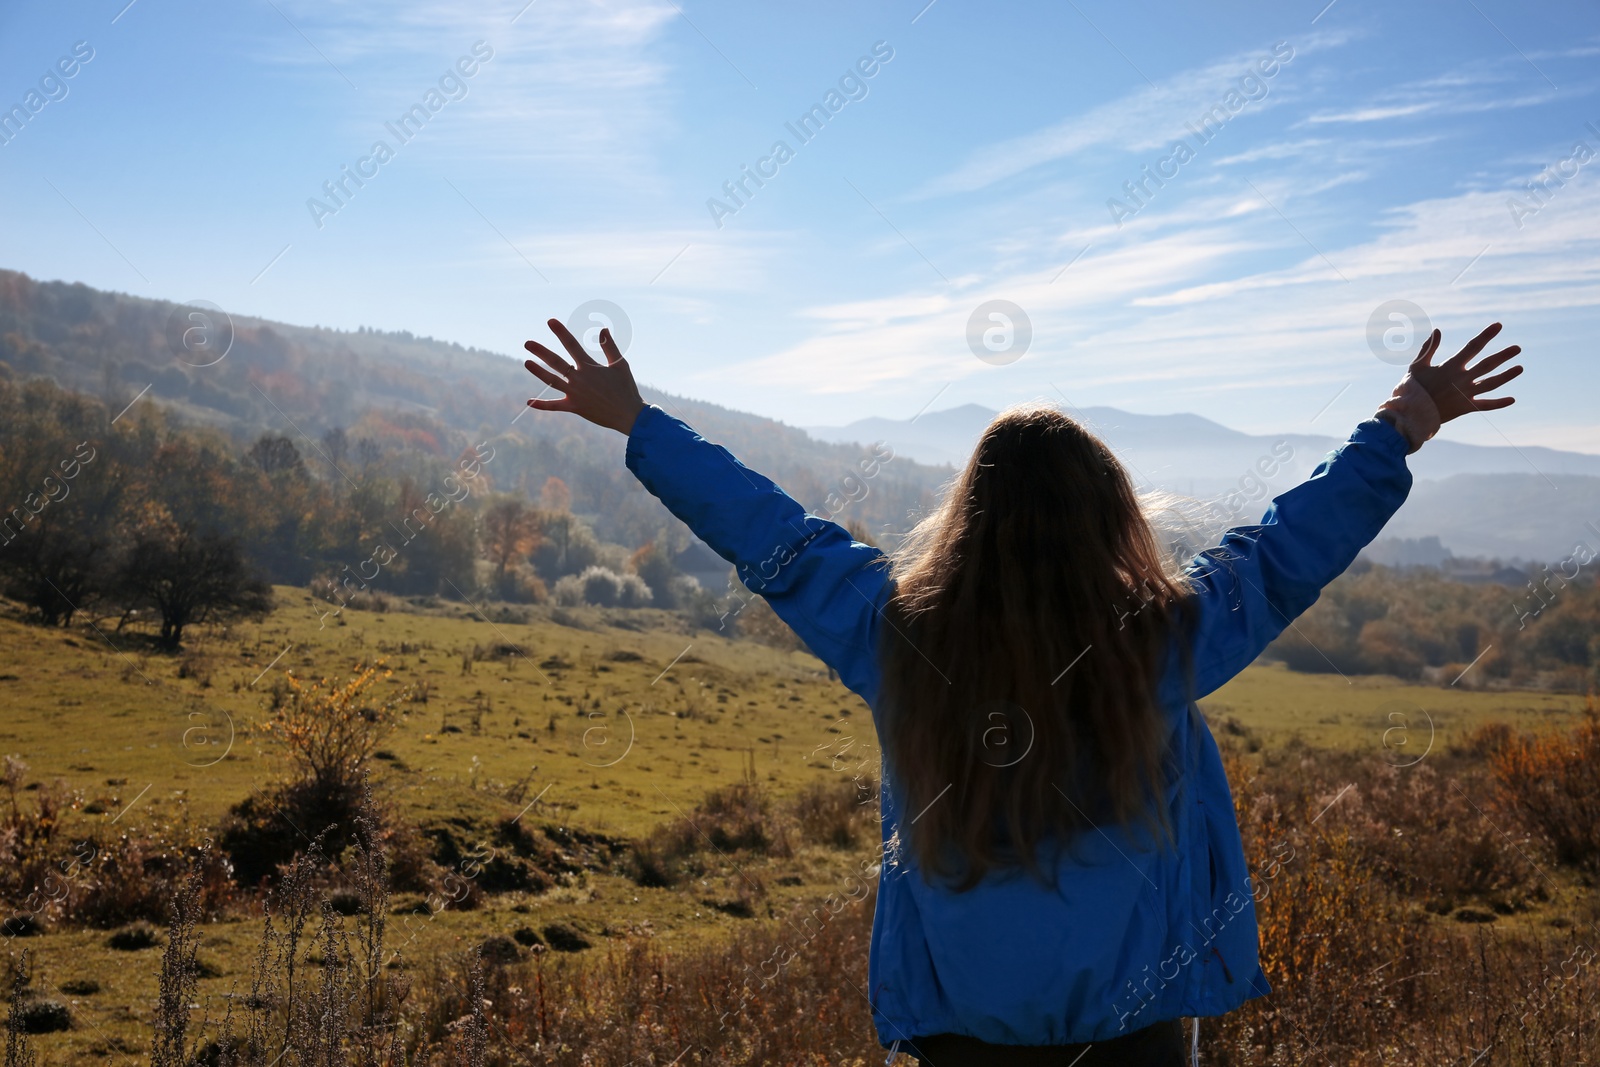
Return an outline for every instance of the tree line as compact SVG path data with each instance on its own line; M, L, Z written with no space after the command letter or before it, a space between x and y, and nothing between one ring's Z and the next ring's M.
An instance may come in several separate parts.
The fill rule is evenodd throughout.
M676 561L689 533L641 490L590 486L592 522L574 512L574 489L553 471L561 468L548 443L511 431L479 438L435 428L423 438L372 434L372 422L326 430L316 438L266 432L245 443L214 428L180 424L164 407L146 402L115 414L102 401L39 378L20 383L0 376L0 591L48 625L69 625L80 613L124 626L149 622L157 647L173 651L194 624L260 614L270 606L270 584L309 586L335 611L357 595L480 597L510 602L650 606L687 611L700 626L789 648L800 645L758 597L717 598L680 573ZM1581 689L1600 684L1600 599L1591 554L1570 559L1523 588L1457 581L1429 568L1396 569L1357 561L1265 653L1298 671L1391 674L1405 679ZM631 545L604 540L595 529L606 507L626 514ZM863 524L847 521L857 539L871 540Z
M1320 599L1268 648L1265 654L1298 671L1393 675L1405 679L1475 687L1483 684L1582 691L1600 686L1600 589L1591 566L1579 566L1575 557L1565 569L1549 567L1523 586L1456 581L1430 567L1392 568L1360 560L1325 589Z
M569 577L596 593L579 599L606 601L605 583L631 580L635 601L675 607L689 590L665 545L650 541L636 548L603 542L571 508L572 492L561 478L548 476L535 500L496 487L497 463L526 445L511 437L473 442L463 436L442 448L396 448L335 428L314 439L267 433L245 446L215 429L178 424L158 405L145 403L117 415L97 400L37 378L23 383L0 379L0 590L45 625L70 625L76 617L151 625L157 648L176 650L189 626L261 614L271 607L271 584L312 585L335 605L357 592L537 602L550 595L549 586Z

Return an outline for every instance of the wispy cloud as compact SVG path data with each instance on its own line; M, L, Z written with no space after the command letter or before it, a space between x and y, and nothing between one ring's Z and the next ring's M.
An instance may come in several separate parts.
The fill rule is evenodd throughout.
M1163 146L1185 132L1185 123L1194 121L1225 95L1259 60L1273 58L1270 45L1180 72L1046 128L982 148L960 167L927 183L916 195L926 196L975 191L1039 166L1099 147L1113 147L1132 153ZM1290 43L1294 58L1264 81L1268 95L1249 104L1253 110L1280 105L1294 93L1294 64L1302 56L1341 45L1354 36L1347 32L1323 31Z
M1437 101L1429 101L1406 105L1365 107L1347 111L1316 114L1307 117L1306 122L1313 125L1327 123L1356 123L1377 121L1420 114L1436 110L1441 104Z
M540 231L511 236L514 243L537 262L560 264L560 284L659 293L758 291L771 284L769 267L789 248L792 235L752 230L722 233L709 240L704 229L633 229L555 233ZM481 242L482 254L510 261L503 243L488 238Z
M1600 184L1586 178L1570 184L1519 231L1506 208L1507 191L1475 191L1413 203L1386 213L1384 232L1371 239L1327 250L1349 282L1343 282L1275 216L1265 210L1240 213L1221 225L1231 200L1219 194L1147 224L1144 239L1084 258L1062 284L1050 284L1051 269L1023 272L959 293L918 293L811 308L818 332L781 351L726 372L753 383L824 394L880 389L909 392L913 382L973 379L996 372L973 358L965 343L966 318L980 301L998 296L1020 303L1034 321L1034 348L1018 373L1069 376L1077 388L1102 390L1142 382L1193 397L1349 381L1353 373L1387 373L1367 350L1364 332L1371 311L1385 300L1402 297L1420 303L1438 324L1462 334L1471 324L1495 315L1530 317L1600 307ZM1227 276L1265 253L1284 265ZM1453 282L1476 256L1471 271Z
M1573 85L1566 89L1543 88L1527 92L1521 59L1515 55L1484 60L1471 72L1454 72L1407 81L1372 94L1365 102L1320 111L1307 116L1299 126L1372 123L1426 116L1430 118L1530 108L1589 93L1593 87Z
M354 99L333 98L355 138L364 137L417 98L479 39L487 42L495 54L468 83L468 97L448 119L428 127L428 140L456 147L470 146L474 159L535 161L624 177L640 169L616 167L654 137L666 135L675 125L669 69L656 52L659 39L678 14L668 2L641 0L500 0L474 12L450 3L392 5L370 0L336 0L312 4L303 0L275 0L295 30L254 43L267 61L300 69L307 78L327 77L322 55L361 87Z

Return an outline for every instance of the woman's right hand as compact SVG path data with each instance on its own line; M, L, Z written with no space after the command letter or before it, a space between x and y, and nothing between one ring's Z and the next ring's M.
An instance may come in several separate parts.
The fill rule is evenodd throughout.
M1497 374L1491 373L1521 352L1520 346L1513 345L1481 359L1474 367L1467 366L1499 332L1502 324L1493 323L1447 361L1435 367L1430 361L1441 343L1441 331L1434 329L1409 367L1407 375L1376 414L1389 420L1409 441L1413 453L1445 423L1470 412L1496 410L1514 404L1515 397L1480 399L1482 394L1493 391L1522 373L1523 367L1517 365Z
M538 341L528 340L523 347L543 361L525 360L525 368L546 385L562 391L565 396L549 399L529 399L527 405L539 410L572 412L595 424L615 430L627 436L645 405L636 386L629 366L607 328L600 332L599 343L607 362L603 365L593 358L560 320L552 318L546 323L571 358L571 363Z

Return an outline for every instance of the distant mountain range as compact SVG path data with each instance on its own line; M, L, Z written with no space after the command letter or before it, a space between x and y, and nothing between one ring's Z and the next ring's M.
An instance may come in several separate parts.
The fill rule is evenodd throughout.
M1566 559L1579 539L1600 551L1600 456L1539 447L1479 446L1435 439L1407 460L1416 480L1410 498L1385 529L1385 537L1417 539L1435 536L1453 555L1541 561ZM1346 436L1298 434L1256 435L1235 431L1196 414L1138 415L1105 406L1072 411L1105 439L1141 484L1204 499L1215 499L1234 490L1261 501L1249 507L1264 510L1265 500L1304 479ZM927 464L963 465L981 433L998 412L980 405L969 404L904 420L869 418L840 427L810 426L805 432L825 442L869 444L882 439L899 454Z

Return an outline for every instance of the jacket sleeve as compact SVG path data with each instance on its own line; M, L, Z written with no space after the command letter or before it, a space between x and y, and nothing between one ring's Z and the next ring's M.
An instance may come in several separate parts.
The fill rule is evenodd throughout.
M760 594L818 657L838 672L843 682L871 705L876 697L878 671L873 651L874 625L889 595L887 560L882 551L854 540L842 526L806 513L802 506L766 477L745 467L727 450L702 438L690 427L654 405L646 405L631 428L626 450L626 465L639 481L713 550L736 567L740 578L750 590Z
M1197 555L1187 569L1196 590L1198 613L1194 642L1195 700L1213 692L1251 663L1264 648L1319 598L1322 588L1344 571L1405 501L1413 480L1405 461L1410 444L1391 423L1375 417L1359 424L1345 443L1327 455L1306 481L1274 498L1260 524L1235 527L1224 535L1219 545Z

